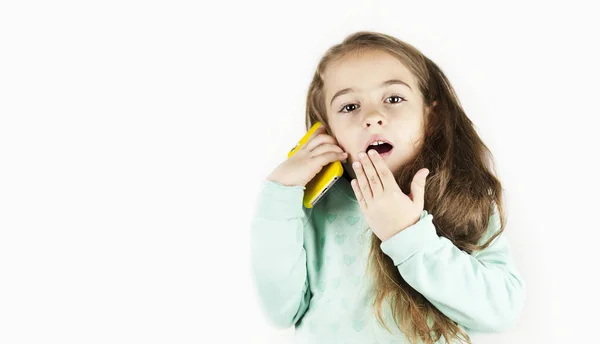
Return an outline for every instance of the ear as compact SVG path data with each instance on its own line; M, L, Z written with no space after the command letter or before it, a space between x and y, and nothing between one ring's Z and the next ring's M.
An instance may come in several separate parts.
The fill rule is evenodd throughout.
M427 106L427 109L428 113L432 111L437 105L438 104L437 101L434 101L431 105Z
M424 125L427 126L430 120L430 116L433 109L437 104L437 101L434 101L432 105L428 106L425 106L424 115Z

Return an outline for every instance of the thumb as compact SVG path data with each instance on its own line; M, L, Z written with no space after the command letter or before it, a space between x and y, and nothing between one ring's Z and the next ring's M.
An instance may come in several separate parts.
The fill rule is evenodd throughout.
M428 169L420 169L415 175L411 184L411 192L410 197L413 202L417 206L422 209L424 206L424 192L425 190L426 178L430 172Z

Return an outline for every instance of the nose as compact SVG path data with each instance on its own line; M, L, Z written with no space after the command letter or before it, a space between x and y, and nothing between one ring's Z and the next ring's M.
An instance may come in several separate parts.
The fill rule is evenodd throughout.
M372 111L365 119L364 124L365 122L366 127L370 127L375 124L376 125L382 125L386 123L386 119L381 114L379 111Z

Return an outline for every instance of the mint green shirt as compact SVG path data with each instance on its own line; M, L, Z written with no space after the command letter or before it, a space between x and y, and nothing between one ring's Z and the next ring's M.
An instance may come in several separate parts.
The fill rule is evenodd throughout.
M361 343L409 343L405 337L394 324L388 305L384 302L383 313L392 335L377 322L372 305L373 284L366 271L371 234L350 184L346 178L341 178L311 210L302 206L304 186L287 186L268 180L263 181L251 227L251 268L259 302L266 317L273 326L283 329L295 326L295 343ZM508 243L502 232L487 249L470 254L459 249L447 238L438 236L432 221L433 215L424 210L418 222L398 233L380 245L381 250L391 258L404 280L424 296L445 315L456 322L468 333L502 331L516 322L524 303L525 286L510 257ZM482 239L482 244L500 228L498 214L494 212L486 234ZM444 343L443 338L437 343Z

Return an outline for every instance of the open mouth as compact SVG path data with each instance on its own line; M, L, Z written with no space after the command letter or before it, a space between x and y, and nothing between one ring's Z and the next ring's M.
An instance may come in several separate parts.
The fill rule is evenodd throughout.
M367 152L372 149L376 150L380 155L382 155L386 153L389 153L393 148L393 146L391 144L387 143L381 143L383 144L369 145L367 148L366 152Z

